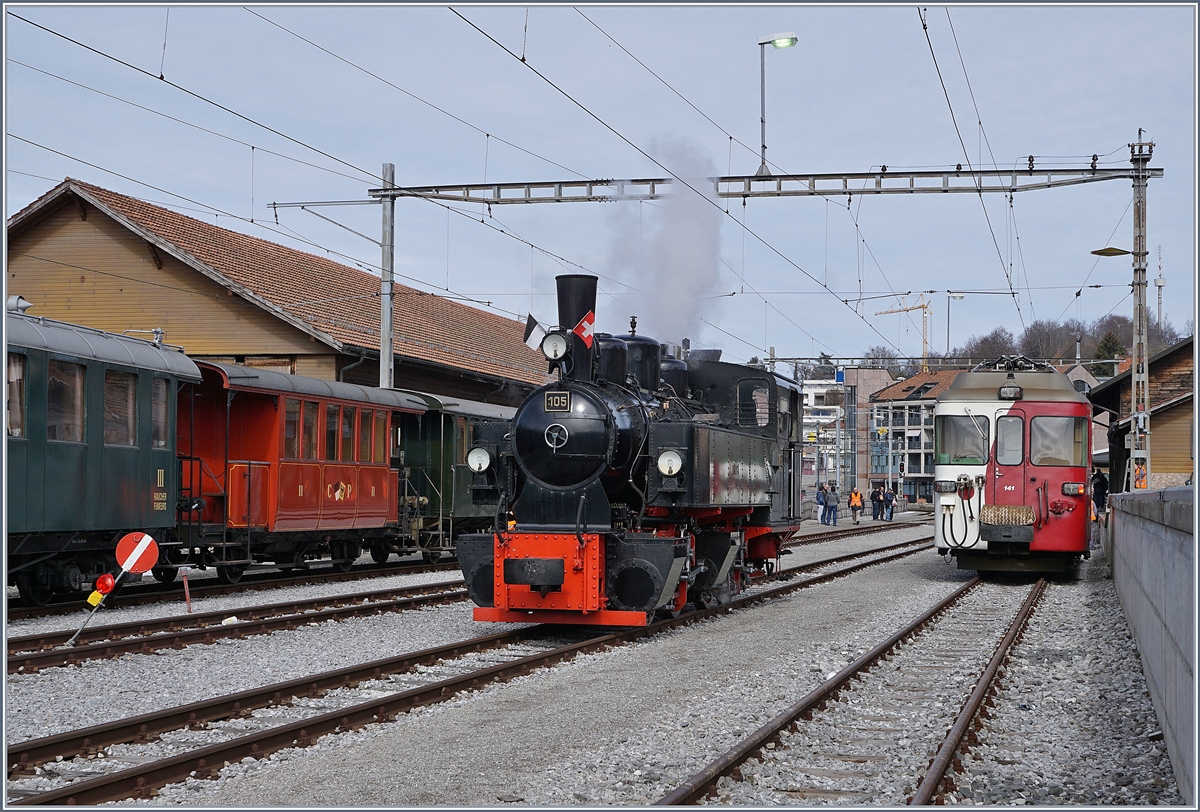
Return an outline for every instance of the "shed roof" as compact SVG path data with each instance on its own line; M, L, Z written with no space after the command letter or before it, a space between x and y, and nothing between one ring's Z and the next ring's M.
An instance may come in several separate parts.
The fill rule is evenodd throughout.
M9 311L5 315L8 348L38 349L83 358L91 358L105 362L166 373L184 380L199 381L202 377L196 364L177 348L161 347L146 340L53 320Z
M309 253L211 224L83 181L68 178L8 220L10 238L73 196L82 199L162 250L283 321L342 352L346 345L378 351L380 319L378 276ZM394 351L397 357L451 367L493 377L540 385L547 380L541 355L523 344L524 323L395 283Z

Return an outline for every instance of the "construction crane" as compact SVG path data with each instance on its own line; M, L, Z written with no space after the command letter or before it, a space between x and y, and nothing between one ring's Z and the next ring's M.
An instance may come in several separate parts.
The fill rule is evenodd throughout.
M931 304L925 301L923 292L919 297L917 303L911 306L904 306L904 297L899 298L902 306L888 310L878 312L874 315L893 314L907 312L918 309L922 309L922 357L921 372L929 372L928 360L929 356L928 333L928 322Z

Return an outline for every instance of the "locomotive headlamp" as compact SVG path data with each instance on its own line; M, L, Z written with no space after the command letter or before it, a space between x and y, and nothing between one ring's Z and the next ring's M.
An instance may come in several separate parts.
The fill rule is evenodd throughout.
M480 447L475 447L470 450L467 455L466 460L468 466L474 473L478 474L487 470L491 463L491 456L487 449Z
M1083 483L1064 482L1062 486L1062 493L1065 495L1069 495L1076 496L1083 495L1085 491L1085 487Z
M1024 392L1020 386L1012 385L1006 385L1000 387L998 391L998 398L1001 400L1021 400Z
M660 453L657 459L657 467L660 473L664 476L675 476L682 468L682 457L677 451L669 449Z
M954 493L957 489L956 483L952 481L939 480L935 482L935 491L939 493Z
M558 361L568 353L569 345L567 338L564 334L557 332L551 332L544 337L541 343L541 350L546 358L551 361Z

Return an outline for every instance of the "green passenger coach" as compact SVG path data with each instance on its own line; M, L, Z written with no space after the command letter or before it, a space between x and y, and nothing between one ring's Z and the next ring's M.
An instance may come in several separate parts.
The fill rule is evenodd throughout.
M187 356L160 343L35 317L10 309L6 313L7 353L6 423L7 433L7 581L16 585L26 603L44 605L56 594L73 593L105 571L116 571L115 544L122 534L140 530L158 538L176 524L177 495L176 448L177 389L182 382L199 382L199 369Z

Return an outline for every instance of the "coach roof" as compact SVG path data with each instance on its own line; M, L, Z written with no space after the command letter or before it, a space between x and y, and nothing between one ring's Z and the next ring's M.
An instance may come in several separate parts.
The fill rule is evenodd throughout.
M201 374L195 363L180 350L156 345L146 340L53 320L10 311L6 313L7 347L43 350L48 352L170 374L184 380L201 381Z
M293 394L318 398L364 402L408 412L423 413L428 410L426 402L414 393L368 387L291 375L271 370L203 361L198 361L199 367L204 370L212 370L220 374L224 387L233 390L257 391Z

